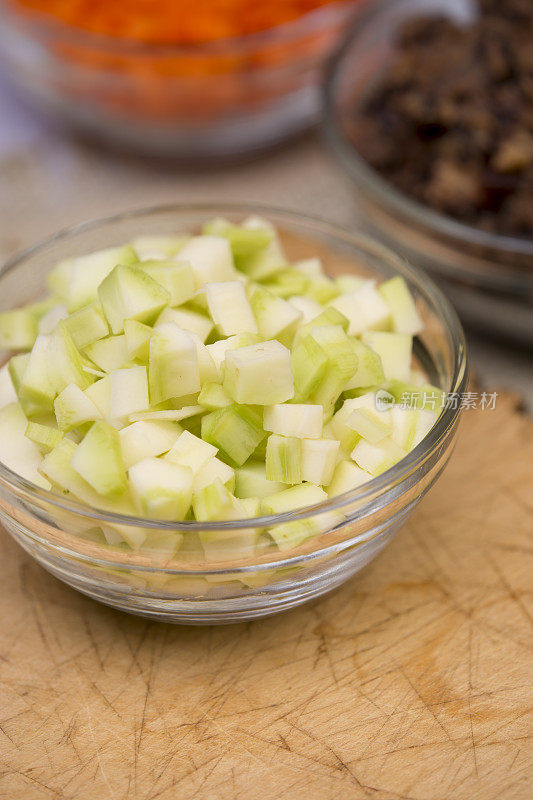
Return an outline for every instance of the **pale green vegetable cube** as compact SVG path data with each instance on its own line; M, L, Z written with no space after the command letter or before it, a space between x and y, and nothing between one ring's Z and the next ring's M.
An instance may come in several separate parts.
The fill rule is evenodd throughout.
M102 524L101 527L108 544L113 545L125 543L134 550L139 550L152 532L150 529L143 528L131 525ZM128 515L135 515L137 511L133 503L129 503ZM140 579L143 589L145 584L144 579Z
M347 274L338 276L334 279L335 283L338 288L340 294L346 294L360 288L369 281L367 279L357 275Z
M225 520L244 518L243 509L239 501L227 488L218 477L209 485L194 491L193 500L193 506L195 517L198 521ZM232 531L231 535L235 535Z
M263 498L281 491L286 488L289 488L287 484L277 481L271 481L266 478L266 466L264 462L249 462L235 471L235 492L236 496L242 499L255 498Z
M223 337L242 333L258 334L258 328L251 308L245 293L242 283L238 281L227 281L229 282L206 283L204 287L208 306L212 318Z
M138 257L134 250L129 245L124 247L112 248L92 253L75 258L64 270L69 273L67 294L66 299L69 312L74 312L96 300L99 287L113 269L118 265L129 266L138 262Z
M328 357L322 348L311 335L307 335L297 338L292 348L291 359L295 392L294 399L300 401L307 400L312 393L316 390L324 377L328 364Z
M31 353L24 353L11 357L6 366L14 388L17 394L19 393L23 377L30 360Z
M140 260L159 258L166 258L174 256L180 251L190 238L188 235L176 235L172 236L154 235L137 236L133 241L132 246Z
M201 406L195 404L190 406L183 406L178 409L172 409L166 408L143 411L134 413L129 415L130 422L141 421L172 421L177 422L184 421L202 414L206 410Z
M416 447L431 430L435 424L439 416L438 412L428 409L423 409L418 411L413 439L412 448Z
M318 386L309 397L309 401L323 406L325 418L329 419L333 413L335 405L347 382L355 374L358 367L358 358L353 341L344 332L341 326L333 325L311 327L311 336L317 341L328 357L325 373Z
M178 306L188 301L194 296L196 289L194 275L192 268L189 263L184 262L153 260L147 260L139 263L139 267L158 283L168 291L170 296L169 303L170 306Z
M284 551L294 549L304 543L308 540L319 535L323 532L322 527L315 518L304 519L291 521L273 526L269 529L269 533L280 551Z
M54 400L54 409L59 430L66 433L83 424L90 421L95 421L103 416L92 400L75 384L71 383L64 388Z
M393 329L396 332L415 336L422 330L423 324L411 294L403 277L396 276L381 284L378 290L388 306L391 313Z
M413 448L413 444L417 420L418 409L395 404L390 408L390 413L392 424L392 430L390 435L394 442L408 452Z
M101 417L103 417L108 423L111 419L110 410L110 385L109 376L107 375L101 379L98 380L86 389L83 393L96 407Z
M198 535L203 548L206 560L212 562L246 558L254 555L259 534L255 529L238 530L200 531ZM233 496L219 479L195 493L192 501L196 519L200 521L246 519L250 510L246 504Z
M42 452L48 452L54 448L63 438L63 434L56 428L31 421L33 422L28 422L25 433L26 437L37 444Z
M329 424L329 428L333 437L341 442L341 447L346 454L349 455L361 437L354 429L349 427L346 423L350 415L358 407L355 399L346 399L342 406L333 416Z
M250 304L255 317L260 335L265 339L272 339L289 336L295 333L297 326L303 318L302 312L286 301L260 286L255 285L250 291Z
M110 372L121 367L129 361L129 355L126 336L122 334L100 339L87 346L84 351L86 356L98 367L105 372Z
M401 333L392 333L377 331L370 331L363 336L363 341L380 356L386 380L408 381L410 376L412 353L412 336Z
M356 431L361 437L374 444L380 441L391 434L393 427L391 413L389 408L382 408L378 403L377 397L375 392L370 392L355 399L351 400L349 406L352 410L344 422L350 428Z
M122 456L126 470L145 458L158 456L169 451L182 431L176 422L160 420L136 421L121 429L119 433Z
M235 471L228 465L217 458L213 457L200 469L194 477L194 490L195 492L211 484L218 479L232 492L235 486Z
M227 352L225 362L224 389L238 404L269 405L285 402L294 396L294 387L291 363L290 351L277 341L268 341L241 348Z
M307 507L316 505L327 499L327 493L320 487L310 483L294 486L262 499L261 504L262 513L266 515L271 515L280 514Z
M130 368L113 370L109 375L110 403L110 416L115 420L149 408L148 378L146 366L136 366Z
M322 305L325 305L338 296L339 291L334 281L324 276L310 279L305 291L306 296L314 300Z
M64 322L65 327L71 335L73 341L77 348L83 349L97 341L109 336L109 327L100 303L96 301L88 305L69 315Z
M264 429L284 436L313 439L318 439L322 436L323 409L321 405L287 403L264 407L263 424Z
M177 309L173 308L167 308L162 312L157 321L157 327L163 323L174 323L182 329L197 335L203 344L213 330L213 322L206 315L190 309L182 308Z
M194 340L183 330L171 322L158 325L150 339L149 378L150 400L153 405L172 398L180 397L200 391L201 386L197 350Z
M120 334L124 332L124 322L128 319L132 319L149 324L155 321L163 309L168 305L170 298L169 292L141 269L120 265L114 268L98 287L98 294L104 313L113 333Z
M85 366L85 361L76 347L64 323L60 322L50 337L50 347L48 351L49 368L52 375L56 393L58 393L71 383L75 383L83 390L94 382L94 377L87 373Z
M373 444L363 439L358 442L351 454L351 458L357 463L357 465L375 477L386 471L403 458L407 453L388 436L377 444Z
M420 383L414 384L403 381L391 380L387 385L387 390L394 398L397 403L413 408L433 410L440 411L444 406L446 402L446 393L441 389L428 383Z
M217 236L195 236L190 239L180 251L180 260L189 261L194 274L196 288L201 288L206 282L221 281L230 281L235 279L236 275L234 263L230 245L226 238Z
M429 432L438 418L438 411L429 409L410 408L399 405L395 405L391 408L392 428L391 438L399 445L408 452L416 447Z
M186 430L180 434L180 435L166 455L165 459L177 464L188 467L192 470L193 475L196 475L213 457L217 455L217 448Z
M148 517L165 520L180 520L184 519L190 507L192 499L192 486L193 478L191 469L160 459L148 457L142 460L131 467L128 473L131 491L136 505L142 515Z
M299 484L302 480L302 440L295 437L288 437L277 434L273 434L267 439L266 456L266 476L268 480L290 484Z
M228 239L234 257L239 268L239 259L246 259L265 249L275 237L275 231L272 227L265 225L261 227L248 227L236 225L223 218L216 218L203 225L202 232L204 235L221 236Z
M337 369L333 367L327 370L323 379L317 388L308 399L311 402L322 405L324 414L324 421L330 420L334 412L336 404L343 390L345 383L345 378L340 375Z
M196 346L199 372L201 387L208 383L218 382L220 375L219 370L211 353L196 334L191 331L189 333Z
M312 257L310 258L304 259L293 262L292 267L301 272L310 278L318 278L324 276L324 269L320 258L316 257Z
M183 541L183 534L176 531L160 530L147 530L146 537L143 543L143 553L150 555L150 557L160 561L166 561L171 559L179 549Z
M339 311L332 307L327 307L316 317L309 322L301 325L298 329L296 336L296 342L302 337L311 334L315 327L340 326L346 333L349 324L348 319Z
M257 546L259 538L259 531L254 529L243 530L215 531L200 531L199 536L204 553L205 560L209 563L231 561L253 557L257 552ZM246 509L242 509L243 517L233 517L236 518L244 518L248 516Z
M306 294L311 281L301 271L288 267L278 272L273 276L264 282L264 286L271 292L281 298L287 299L295 295L299 295Z
M327 489L328 496L332 498L350 491L366 483L372 479L372 475L367 472L352 462L348 461L340 461L337 465L334 471L332 479Z
M324 308L320 303L313 299L305 296L295 296L290 298L289 304L300 312L302 325L311 321L321 314Z
M152 334L152 328L136 320L126 320L124 324L124 334L126 343L127 357L130 359L137 359L147 362L149 358L150 338Z
M58 304L51 307L38 321L38 333L48 334L53 332L53 331L61 321L66 321L69 315L65 306L61 304Z
M244 406L234 405L206 414L202 419L201 432L202 438L220 450L222 455L234 466L242 466L251 456L265 436L260 416L251 409Z
M256 517L261 515L261 501L259 497L249 497L247 498L243 498L239 500L241 508L242 507L245 518L251 518Z
M34 314L31 310L26 308L13 310L0 313L0 350L30 350L34 343L38 333L37 320Z
M373 444L377 443L392 433L392 425L390 421L380 417L379 412L374 413L370 408L360 408L353 411L346 422L347 426L356 431L360 436ZM383 416L387 412L381 412Z
M93 487L82 478L73 467L71 463L78 447L70 438L63 438L59 444L49 453L45 456L40 467L40 472L54 484L65 495L72 494L76 498L94 508L103 508L121 513L127 513L127 506L122 504L121 499L115 499L112 506L108 505L110 501L96 492Z
M213 360L217 371L217 381L222 381L224 376L224 367L226 355L228 351L258 343L260 341L260 337L254 334L246 333L240 333L225 339L221 339L211 344L205 346Z
M51 335L38 335L26 362L17 362L14 358L10 362L11 376L15 386L19 378L20 380L17 390L20 402L26 413L31 414L37 411L46 412L51 409L56 392L54 376L50 368ZM24 370L15 370L19 366L25 366Z
M28 421L22 409L18 403L11 403L0 410L0 461L18 475L42 488L50 489L50 484L40 473L43 457L39 446L25 436Z
M253 280L261 282L287 267L288 263L274 227L267 221L259 217L254 216L247 219L243 222L242 228L256 235L267 235L270 239L268 244L256 252L242 253L236 256L236 265L239 270Z
M358 360L357 369L353 377L349 379L345 386L344 391L383 384L385 381L385 376L380 356L369 347L361 342L357 339L352 339L352 345L357 356Z
M438 410L419 408L411 408L399 405L394 405L391 409L391 414L393 425L391 436L393 440L407 451L414 449L431 430L438 418L439 414Z
M328 364L346 381L353 377L356 372L359 362L357 354L355 350L354 343L346 334L340 326L332 325L316 326L311 329L311 335L324 351L328 358Z
M75 471L100 494L108 497L112 497L122 494L127 488L126 473L121 452L119 435L116 429L103 421L96 421L77 448L71 459L71 464Z
M340 447L340 442L330 439L302 439L301 468L302 480L309 483L323 486L329 484L332 479L335 468Z
M215 382L208 382L203 384L202 388L198 396L198 403L203 406L208 410L215 410L226 407L232 404L234 402L225 391L221 385Z
M349 321L348 335L357 335L367 330L386 330L390 323L391 314L388 306L383 299L376 288L375 281L366 281L363 285L332 300L330 305L342 313Z
M6 364L0 368L0 409L1 409L10 404L17 401L17 395L9 371L9 365Z

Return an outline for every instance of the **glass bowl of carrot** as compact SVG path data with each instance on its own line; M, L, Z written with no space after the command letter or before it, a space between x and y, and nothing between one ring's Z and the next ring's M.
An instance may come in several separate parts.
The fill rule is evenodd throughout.
M314 122L320 109L319 88L321 69L335 42L363 0L275 0L257 5L244 0L159 0L124 0L119 4L93 0L0 0L0 51L15 82L39 105L74 127L120 147L150 154L186 158L230 158L263 150L303 131Z

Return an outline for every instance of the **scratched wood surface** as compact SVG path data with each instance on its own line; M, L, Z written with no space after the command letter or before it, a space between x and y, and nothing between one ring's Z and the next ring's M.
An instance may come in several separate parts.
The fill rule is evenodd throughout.
M0 797L12 800L182 800L474 800L524 800L531 797L531 751L527 743L531 727L532 527L533 422L518 411L516 398L500 395L495 411L466 411L458 445L447 471L394 542L366 571L330 596L283 615L252 623L219 628L182 628L153 623L107 609L63 586L28 558L2 531L0 537Z

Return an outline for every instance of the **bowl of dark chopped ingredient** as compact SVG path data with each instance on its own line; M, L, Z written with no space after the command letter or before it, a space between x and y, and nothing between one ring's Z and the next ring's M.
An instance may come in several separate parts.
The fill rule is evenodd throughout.
M418 265L435 273L465 320L496 334L533 345L533 44L533 0L383 0L370 6L355 24L328 68L325 93L327 137L357 189L356 200L367 226Z

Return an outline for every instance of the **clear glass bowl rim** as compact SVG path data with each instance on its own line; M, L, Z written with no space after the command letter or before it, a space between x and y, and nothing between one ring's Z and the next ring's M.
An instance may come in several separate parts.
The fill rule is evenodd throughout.
M326 137L335 153L347 168L359 187L367 193L379 204L420 227L421 224L432 232L456 239L460 244L475 244L504 255L533 256L533 240L491 233L458 221L425 206L397 189L377 172L368 163L346 139L336 112L337 85L342 72L343 63L354 44L367 29L378 24L381 17L390 7L407 0L378 0L364 7L343 37L338 48L326 64L323 86L324 129ZM526 270L505 267L501 273L507 279L513 279L517 287L530 292L533 288L533 272L529 276ZM454 267L454 277L462 275L467 281L475 277L489 285L491 276ZM496 288L502 288L499 282Z
M425 300L438 309L452 344L452 371L451 385L444 390L459 395L465 390L468 378L468 368L465 335L457 314L444 295L427 275L388 248L372 238L322 218L280 208L252 203L197 202L185 204L172 203L131 210L67 227L12 256L0 270L0 279L28 258L58 241L120 221L165 213L197 213L209 217L226 213L272 215L295 224L305 224L381 258L391 264L414 284ZM348 504L382 495L415 471L441 444L460 414L460 409L448 404L441 413L435 425L418 446L393 467L360 487L317 504L281 514L234 520L212 522L168 521L118 514L90 508L79 502L68 500L23 478L0 462L0 484L17 496L39 501L94 521L160 530L171 530L179 532L211 531L232 529L267 528L283 522L309 518L319 514L338 510Z
M243 53L250 53L272 43L297 41L310 33L322 31L330 22L334 22L343 11L349 12L351 7L357 8L358 3L354 4L353 0L338 0L308 12L293 20L254 33L198 43L185 44L147 43L128 38L116 37L85 30L68 24L44 14L35 13L32 19L30 11L25 18L25 28L46 39L61 36L71 44L87 47L116 55L128 56L137 55L148 58L189 57L199 57L224 55L228 49L235 48ZM4 0L0 0L0 16L14 17L17 11Z

